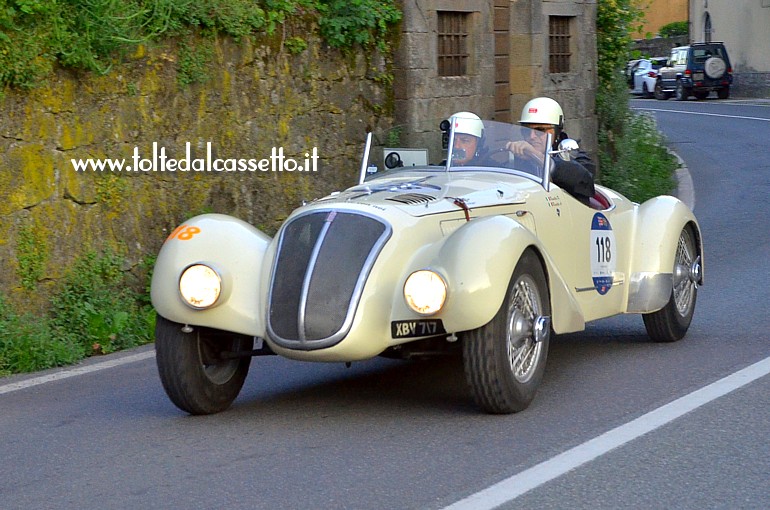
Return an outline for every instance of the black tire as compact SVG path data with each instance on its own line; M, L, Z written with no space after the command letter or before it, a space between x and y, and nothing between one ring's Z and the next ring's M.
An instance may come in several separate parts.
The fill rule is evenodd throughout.
M649 91L646 83L643 83L642 90L642 94L643 98L648 99L650 99L654 97L653 95L654 94Z
M685 101L689 98L690 93L689 89L683 85L681 81L677 81L674 95L677 101Z
M693 93L693 94L697 100L702 100L706 99L709 95L709 91L697 91Z
M717 90L717 95L719 99L728 99L730 96L730 88L731 87L727 86L725 87Z
M240 335L221 332L205 328L195 327L191 333L182 332L182 325L158 316L156 324L156 360L162 384L170 400L180 409L194 415L213 414L227 409L239 394L248 373L251 358L247 357L223 360L219 355L225 351L233 352L251 350L253 345L253 338Z
M691 323L695 308L698 285L700 281L700 260L694 232L691 226L686 226L682 231L679 238L673 271L673 287L669 301L663 308L655 312L643 315L643 320L649 337L655 342L674 342L684 337Z
M654 90L654 95L657 100L668 100L670 97L670 93L663 90L662 83L659 79L656 83Z
M488 413L503 414L521 411L530 404L542 379L548 352L550 332L550 303L545 275L539 259L533 251L527 249L519 260L509 284L505 300L494 318L488 324L463 334L463 359L466 377L476 404Z

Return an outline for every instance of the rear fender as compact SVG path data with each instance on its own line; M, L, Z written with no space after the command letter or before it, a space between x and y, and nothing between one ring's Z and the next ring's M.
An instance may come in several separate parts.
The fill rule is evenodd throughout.
M701 258L701 279L699 283L703 283L704 256L702 235L697 220L689 207L677 198L669 196L659 196L645 202L639 206L637 230L630 271L630 280L627 313L648 313L661 309L669 300L673 285L673 273L679 237L683 229L688 225L692 226L695 237L697 253Z
M536 237L527 229L513 219L503 216L493 216L474 220L463 225L448 237L438 252L433 267L446 277L449 290L446 304L441 316L447 331L465 331L480 327L492 320L502 304L515 267L525 249L532 248L543 261L551 298L552 322L556 331L583 329L584 322L573 299L558 272L546 255Z
M265 336L265 305L266 285L263 274L263 268L271 243L271 238L246 222L222 214L206 214L192 218L181 225L167 238L158 255L153 274L151 285L152 304L161 316L178 323L203 326L255 336ZM179 294L178 285L181 272L191 264L203 263L213 268L222 278L222 289L217 304L205 310L196 310L186 305Z

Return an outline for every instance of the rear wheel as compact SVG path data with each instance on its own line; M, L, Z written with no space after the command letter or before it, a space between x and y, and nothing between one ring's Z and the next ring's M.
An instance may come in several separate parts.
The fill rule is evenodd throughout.
M670 97L670 93L664 91L661 80L658 80L655 85L654 91L654 95L657 100L668 100Z
M504 302L495 316L488 324L466 333L463 339L463 358L466 377L476 402L485 411L498 414L510 413L523 410L530 404L542 379L548 353L550 330L550 306L545 275L539 259L531 250L526 250L518 262L510 282Z
M182 325L158 316L156 324L156 360L161 381L168 396L173 403L182 410L194 415L213 414L227 409L238 395L248 374L251 357L227 358L226 354L243 351L250 351L254 345L251 337L196 327L188 333L182 331Z
M728 99L730 95L730 90L729 86L727 86L723 88L717 90L717 95L719 99Z
M681 81L678 81L676 85L675 92L675 99L678 101L686 101L688 98L690 93L688 88L683 85Z
M649 99L653 97L653 93L650 92L648 88L646 83L643 83L642 90L643 99L644 98Z
M686 226L681 232L677 245L673 273L673 286L669 301L662 309L655 312L642 315L648 335L652 340L660 342L671 342L679 340L685 336L692 319L696 302L698 285L701 279L701 262L698 254L694 232L691 226Z

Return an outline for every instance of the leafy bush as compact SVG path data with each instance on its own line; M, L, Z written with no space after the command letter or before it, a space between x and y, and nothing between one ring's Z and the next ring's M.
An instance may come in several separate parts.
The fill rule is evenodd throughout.
M376 45L379 50L384 51L388 50L387 37L390 26L398 22L401 18L401 12L392 0L320 0L319 10L322 15L319 21L321 35L325 38L330 45L337 47L351 47L355 45L367 46Z
M51 298L51 314L44 317L20 315L0 295L0 376L16 373L29 372L69 364L95 354L104 354L150 342L153 337L155 315L147 295L129 290L126 273L121 270L123 258L109 251L99 256L92 251L77 261L65 277L59 290ZM149 293L150 266L155 258L149 256L139 268L146 274L147 284L144 292Z
M76 262L63 279L61 289L53 299L51 324L54 331L74 345L79 345L84 356L96 353L107 353L147 343L152 340L152 315L145 305L140 304L137 294L126 285L125 275L121 269L123 258L109 251L101 255L90 252Z
M596 103L599 122L599 160L601 172L600 182L620 192L632 200L639 202L658 195L671 193L674 187L673 175L677 167L677 160L665 149L665 141L651 117L635 115L630 111L627 85L620 71L624 68L630 52L631 40L629 33L632 24L640 18L641 13L633 4L632 0L600 0L598 5L597 22L597 42L599 58L599 88L596 95Z
M668 37L685 36L689 35L689 25L688 21L680 21L676 22L669 23L661 27L658 34L662 37Z
M603 184L638 202L663 194L670 194L675 186L673 175L678 165L676 159L666 149L664 137L659 133L654 118L646 114L636 115L628 107L626 89L614 89L621 90L622 97L605 92L597 96L597 106L605 115L613 117L613 121L623 125L623 129L619 131L600 130L599 143L604 150L600 151L599 158L602 171L601 180Z
M50 326L49 321L26 315L19 315L1 295L0 298L0 376L28 372L55 367L72 363L82 358L78 348L70 344L68 340L57 337Z

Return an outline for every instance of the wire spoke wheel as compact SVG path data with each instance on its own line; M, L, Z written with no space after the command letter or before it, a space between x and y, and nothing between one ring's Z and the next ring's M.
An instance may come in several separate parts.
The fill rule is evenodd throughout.
M671 342L679 340L684 337L692 320L696 303L698 286L702 279L701 257L698 253L694 231L691 226L686 226L681 232L677 243L672 278L672 291L668 303L658 311L642 315L648 335L652 340L662 342Z
M536 285L530 276L526 275L517 282L513 289L513 297L508 312L509 318L507 332L508 357L510 362L510 368L516 380L522 383L528 382L533 375L540 355L542 351L542 344L534 340L534 325L542 307Z
M550 333L550 305L546 278L540 259L532 250L526 250L522 255L513 273L503 302L494 318L488 324L462 334L463 358L466 377L477 405L487 412L500 414L521 411L530 404L542 379L548 352Z
M693 305L697 289L697 284L692 277L692 269L696 263L699 264L696 260L697 254L694 242L687 230L683 230L681 234L678 242L674 274L673 296L676 304L677 309L681 316L685 316Z

